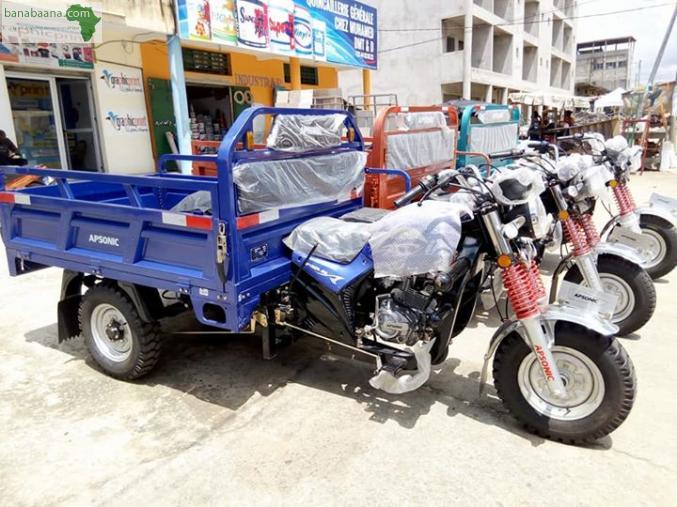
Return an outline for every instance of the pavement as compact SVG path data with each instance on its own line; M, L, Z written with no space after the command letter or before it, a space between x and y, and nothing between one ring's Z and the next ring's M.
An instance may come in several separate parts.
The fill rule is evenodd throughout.
M0 505L208 505L388 504L527 505L568 503L578 505L674 505L677 498L677 406L672 358L677 357L677 273L657 282L658 308L652 321L638 334L621 340L635 363L639 382L638 399L628 420L612 435L589 447L574 447L547 441L524 432L497 400L494 389L479 397L479 378L483 356L495 326L495 318L482 313L453 344L449 358L420 391L395 397L369 388L370 368L330 354L322 344L308 338L285 350L274 361L262 361L258 342L249 338L206 335L168 336L163 361L149 377L134 383L119 382L102 374L90 359L81 339L57 343L56 312L61 273L54 268L11 279L3 260L0 277ZM653 191L677 197L677 173L653 173L634 177L631 185L639 203L645 202Z

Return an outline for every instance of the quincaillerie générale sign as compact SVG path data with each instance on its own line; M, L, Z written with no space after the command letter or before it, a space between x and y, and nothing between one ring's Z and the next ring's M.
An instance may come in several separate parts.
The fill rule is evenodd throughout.
M218 44L282 55L298 57L357 67L376 69L378 39L377 10L371 6L352 0L177 0L177 13L180 38L210 42Z

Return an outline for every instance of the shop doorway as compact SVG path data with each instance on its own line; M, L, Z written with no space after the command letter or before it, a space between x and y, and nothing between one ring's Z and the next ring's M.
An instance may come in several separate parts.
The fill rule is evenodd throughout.
M212 141L220 141L240 113L252 105L252 96L250 88L225 86L206 85L190 83L186 88L193 139Z
M80 79L7 72L6 80L16 137L16 143L22 155L30 166L43 165L50 168L101 171L102 167L90 81L85 78Z
M62 79L56 79L62 114L62 130L63 130L69 169L80 170L101 171L102 168L91 87L90 81L86 79Z

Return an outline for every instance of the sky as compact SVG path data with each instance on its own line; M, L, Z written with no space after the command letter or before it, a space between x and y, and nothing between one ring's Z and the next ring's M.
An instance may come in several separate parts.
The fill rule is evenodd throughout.
M594 14L644 7L643 10L598 17L578 18L577 43L612 37L633 36L637 41L635 47L633 81L637 71L637 62L641 59L641 82L647 81L668 25L676 0L577 0L578 8L578 16L588 16ZM656 78L657 82L674 80L677 72L677 21L666 49ZM661 7L649 8L646 7L667 4Z

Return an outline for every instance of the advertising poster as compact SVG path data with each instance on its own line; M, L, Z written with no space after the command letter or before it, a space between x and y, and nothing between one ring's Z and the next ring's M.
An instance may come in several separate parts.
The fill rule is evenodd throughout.
M106 63L96 63L95 73L98 113L100 119L106 158L105 166L112 172L127 173L146 173L155 170L150 135L150 127L146 107L142 71L138 68Z
M377 9L353 0L177 0L178 33L183 39L206 41L270 53L297 56L318 61L372 69L377 69L378 33Z
M78 43L63 44L51 43L14 43L3 38L0 32L0 62L16 63L51 68L70 68L90 70L94 68L94 52L90 44Z

